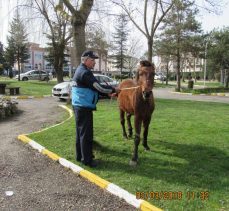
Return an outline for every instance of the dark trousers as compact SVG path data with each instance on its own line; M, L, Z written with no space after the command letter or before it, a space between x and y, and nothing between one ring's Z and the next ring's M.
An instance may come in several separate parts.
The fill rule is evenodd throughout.
M76 131L76 158L79 162L81 160L84 164L88 164L92 161L92 157L93 137L93 111L88 109L73 107L74 113L75 113Z

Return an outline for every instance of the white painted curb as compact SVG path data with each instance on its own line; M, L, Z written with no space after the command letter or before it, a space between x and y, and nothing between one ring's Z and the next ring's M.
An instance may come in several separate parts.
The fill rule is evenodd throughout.
M137 208L140 208L140 206L143 200L137 199L135 198L137 197L132 194L131 194L125 190L116 185L112 183L111 183L107 186L106 190L115 195L126 200L127 202Z
M27 143L32 146L32 147L40 152L42 152L43 148L44 149L46 148L36 142L32 140L29 142Z

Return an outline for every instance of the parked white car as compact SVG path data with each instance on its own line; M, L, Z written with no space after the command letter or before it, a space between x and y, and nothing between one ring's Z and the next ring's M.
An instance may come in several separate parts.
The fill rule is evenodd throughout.
M156 80L165 81L166 79L166 77L163 73L159 72L160 73L155 73L154 79Z
M72 85L75 83L72 81L68 81L57 84L53 87L52 92L52 96L58 97L59 99L64 100L71 99L71 93ZM111 78L105 75L98 74L94 74L94 75L99 82L103 85L109 85L113 87L117 87L119 83Z
M24 73L21 73L20 76L20 80L24 81L33 80L38 80L49 81L51 79L51 75L50 74L46 72L41 70L42 71L36 70L31 70ZM15 79L18 79L19 75L17 75L16 74Z

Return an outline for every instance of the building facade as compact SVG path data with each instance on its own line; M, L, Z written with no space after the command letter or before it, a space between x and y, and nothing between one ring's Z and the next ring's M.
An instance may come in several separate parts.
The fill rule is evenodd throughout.
M28 47L30 56L27 63L24 63L23 67L22 65L22 72L24 72L35 69L41 70L45 70L45 65L47 62L44 58L45 53L45 49L40 47L39 44L33 43L29 43Z
M190 55L186 55L188 56L182 57L181 62L181 72L185 73L202 72L203 70L204 63L204 59L198 58L196 58ZM167 69L172 73L176 72L177 68L177 63L175 59L171 57L172 58L166 58L162 56L159 56L157 59L156 72L161 72L166 73Z
M47 72L52 72L54 71L53 66L49 64L49 62L45 59L45 55L47 55L47 53L46 49L39 46L39 44L35 43L29 43L29 48L28 46L30 57L27 63L22 64L22 72L24 72L35 69L41 70L45 70ZM101 51L93 49L90 49L96 52L98 54L99 58L100 59L96 60L96 64L93 71L97 73L105 74L107 70L107 51ZM66 50L66 54L70 55L65 58L66 62L68 63L64 65L63 69L64 71L68 71L70 73L74 72L77 67L75 51L73 47L67 47ZM14 68L18 69L16 66Z

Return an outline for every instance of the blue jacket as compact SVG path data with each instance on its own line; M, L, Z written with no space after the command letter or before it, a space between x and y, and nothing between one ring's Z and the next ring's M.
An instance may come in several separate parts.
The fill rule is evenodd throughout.
M96 110L96 105L98 101L98 92L97 92L93 90L88 88L72 87L72 105L75 106L89 108L94 110L95 108Z
M75 73L73 79L76 83L75 84L72 88L72 105L78 107L82 108L86 108L94 110L96 109L96 105L98 101L98 96L99 92L102 93L111 93L115 91L111 86L104 86L100 85L96 78L95 78L93 74L84 64L80 64ZM97 90L97 86L103 87L102 88L102 89ZM97 84L99 86L94 85ZM103 91L105 92L101 92L101 90Z

